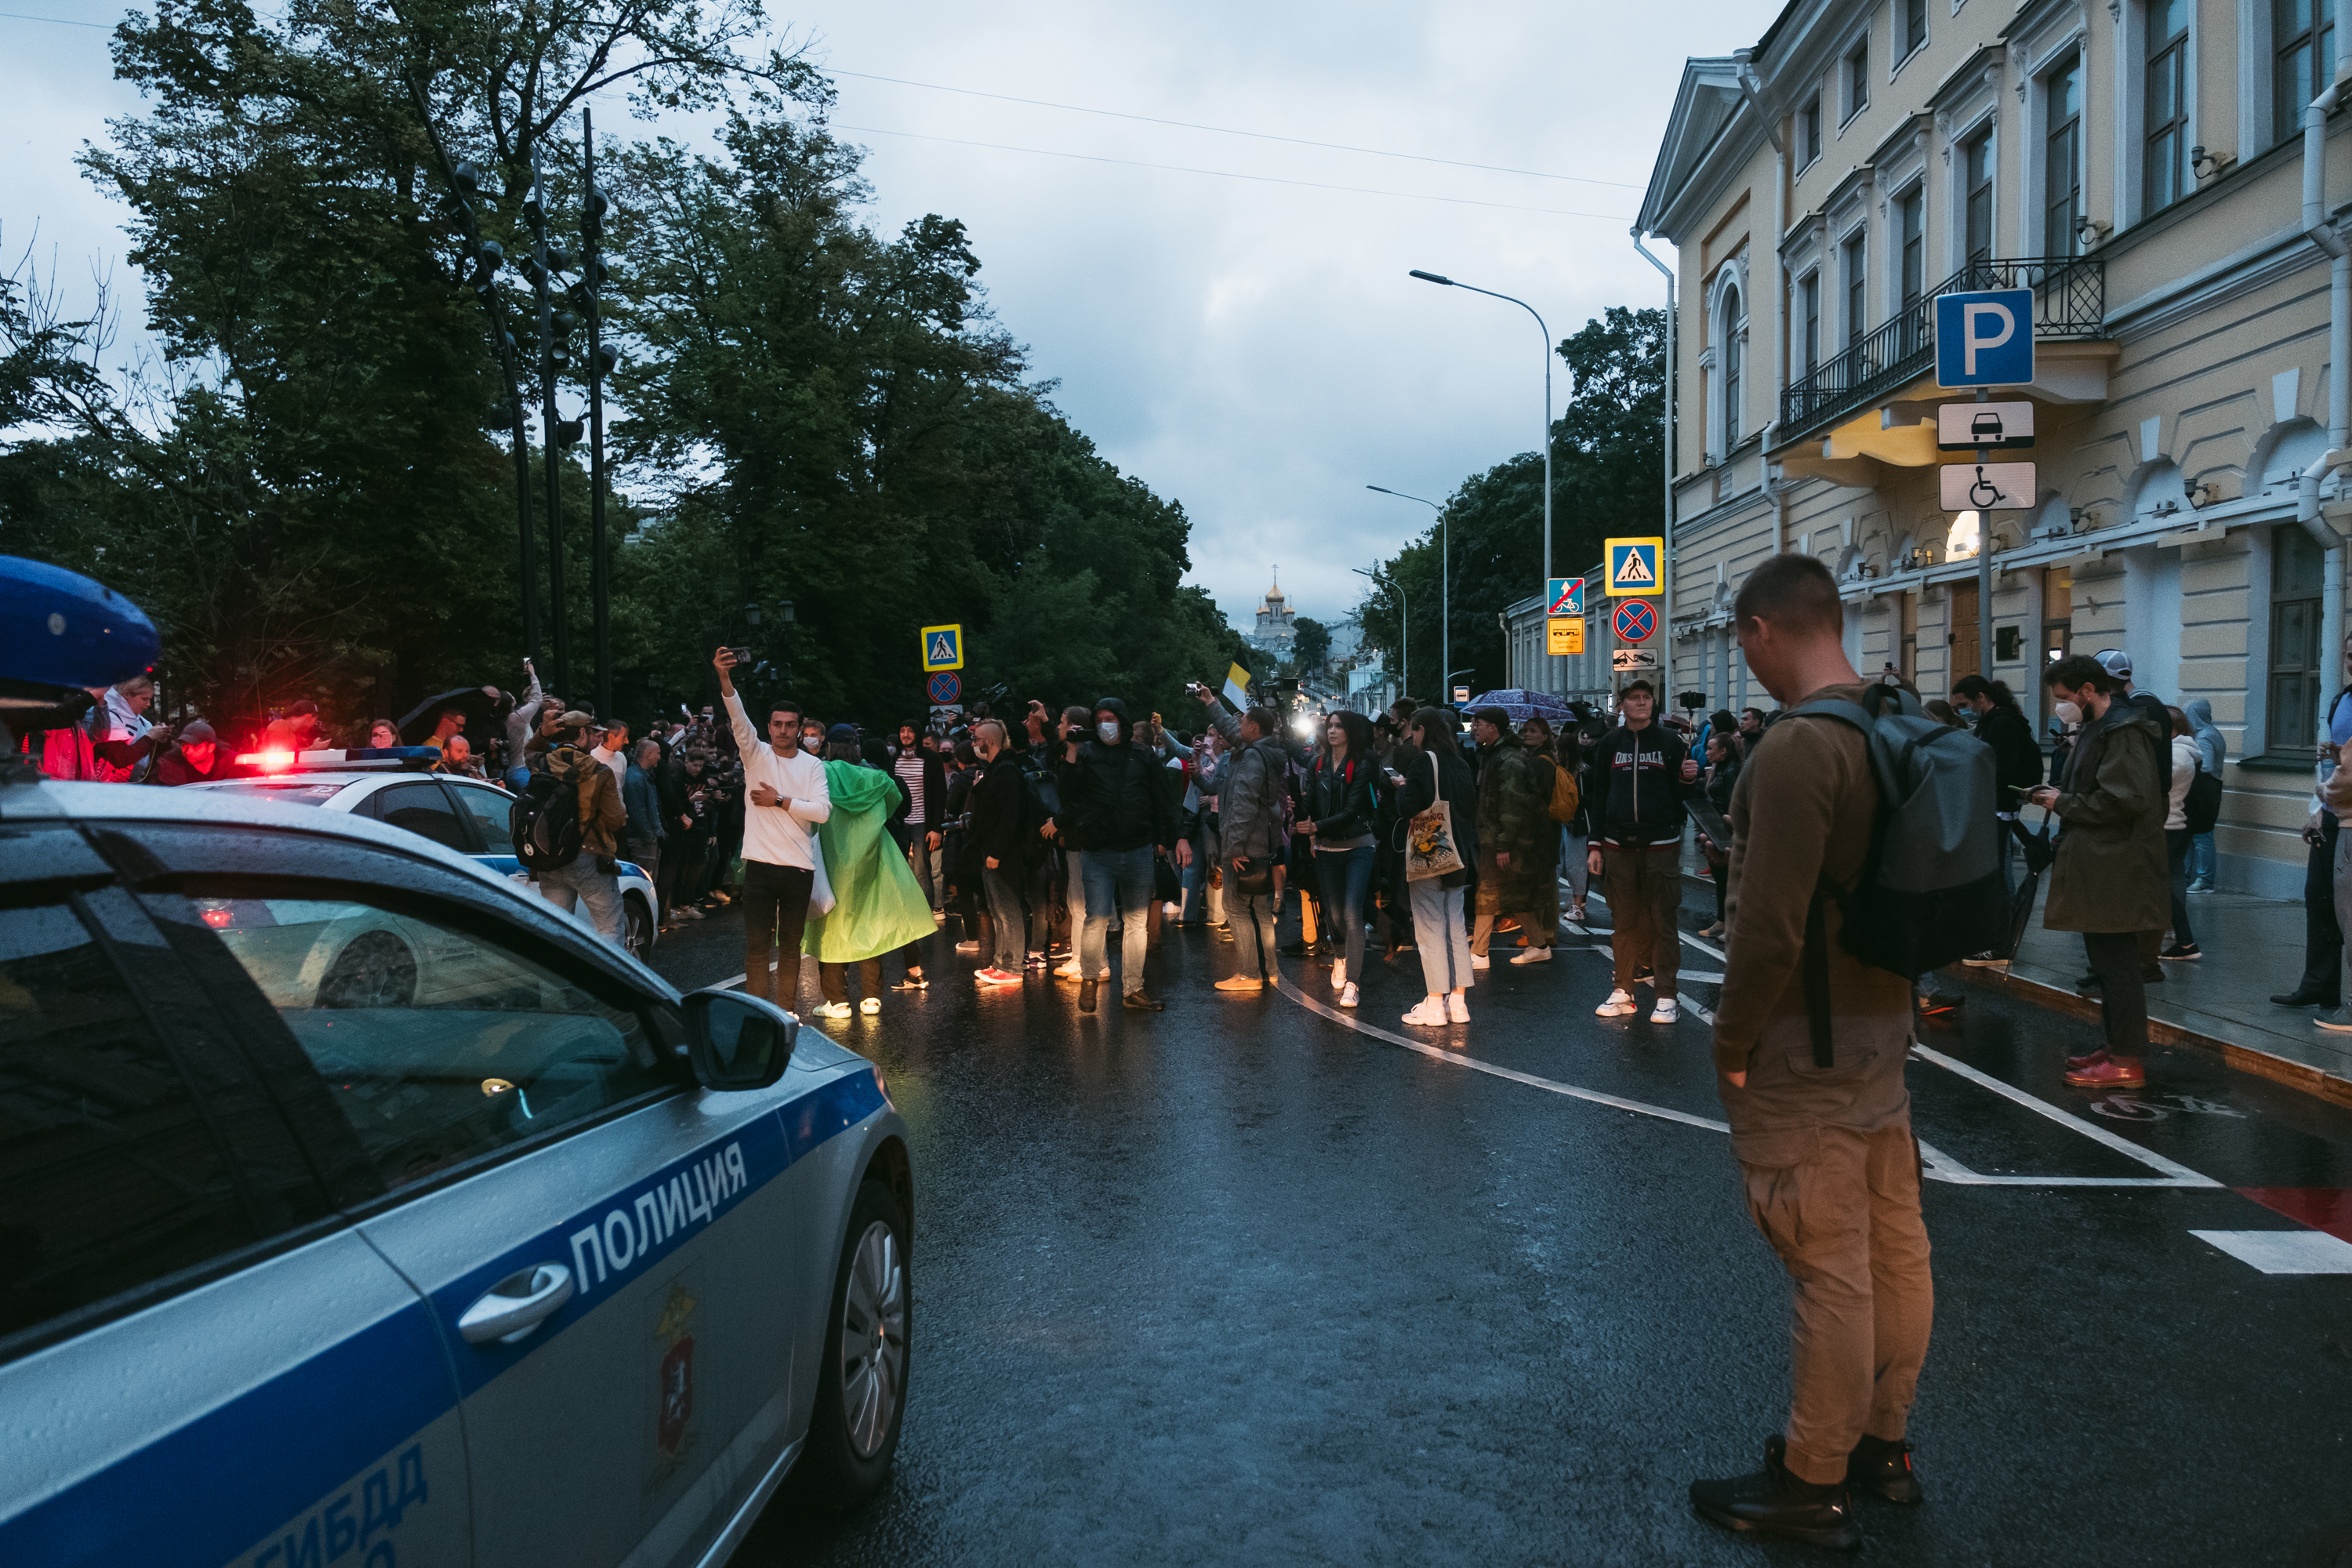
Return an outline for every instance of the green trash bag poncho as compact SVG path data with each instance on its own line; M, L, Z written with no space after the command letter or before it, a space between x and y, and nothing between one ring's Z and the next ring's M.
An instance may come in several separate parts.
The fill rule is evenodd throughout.
M827 915L810 914L805 926L804 951L823 963L845 963L885 954L930 934L936 930L929 903L901 851L884 824L897 800L897 782L879 769L837 761L824 763L832 814L815 829L835 906Z

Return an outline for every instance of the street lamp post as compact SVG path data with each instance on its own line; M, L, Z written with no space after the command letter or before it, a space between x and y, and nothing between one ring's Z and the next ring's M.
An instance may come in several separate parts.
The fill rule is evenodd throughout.
M1365 576L1377 585L1395 590L1400 597L1401 661L1402 665L1401 684L1405 689L1399 695L1409 694L1410 678L1409 598L1400 584L1372 570L1356 568L1351 570L1357 574Z
M1442 662L1450 663L1450 551L1448 545L1448 530L1444 509L1439 503L1380 486L1368 484L1366 488L1370 490L1431 506L1437 514L1441 551L1441 642Z
M1408 274L1412 278L1447 287L1457 287L1522 306L1536 320L1543 338L1544 369L1544 417L1541 447L1544 479L1543 511L1543 574L1548 584L1551 574L1553 496L1551 370L1555 344L1539 313L1530 305L1517 298L1459 282L1444 276L1415 268Z

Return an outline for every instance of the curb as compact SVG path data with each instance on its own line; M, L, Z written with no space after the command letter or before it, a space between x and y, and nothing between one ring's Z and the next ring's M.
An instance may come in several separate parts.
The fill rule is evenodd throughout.
M2352 1110L2352 1080L2282 1056L2242 1045L2151 1016L2147 1026L2151 1042L2199 1049L2220 1057L2227 1066L2317 1097L2330 1103ZM1952 974L1974 988L2010 994L2067 1016L2095 1023L2102 1019L2098 1004L2074 992L2011 973L2006 964L1991 967L1956 965L1939 973Z

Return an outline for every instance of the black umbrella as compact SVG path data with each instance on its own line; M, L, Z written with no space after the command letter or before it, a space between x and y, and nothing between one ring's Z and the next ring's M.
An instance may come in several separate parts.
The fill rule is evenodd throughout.
M465 716L469 742L478 747L498 735L492 721L497 718L491 696L480 687L457 689L428 699L397 722L403 744L416 745L432 740L440 713L452 710Z
M2007 942L2000 956L2013 962L2032 918L2042 874L2054 860L2056 847L2050 838L2047 821L2039 832L2028 833L2021 820L2011 818L2008 826L2023 848L2027 870L2013 893L2009 914Z

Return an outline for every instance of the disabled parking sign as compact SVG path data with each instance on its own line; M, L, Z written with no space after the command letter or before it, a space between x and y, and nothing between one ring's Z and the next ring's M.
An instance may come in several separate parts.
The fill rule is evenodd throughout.
M1947 388L2026 384L2034 375L2034 293L2029 289L1948 293L1934 300L1937 386Z

